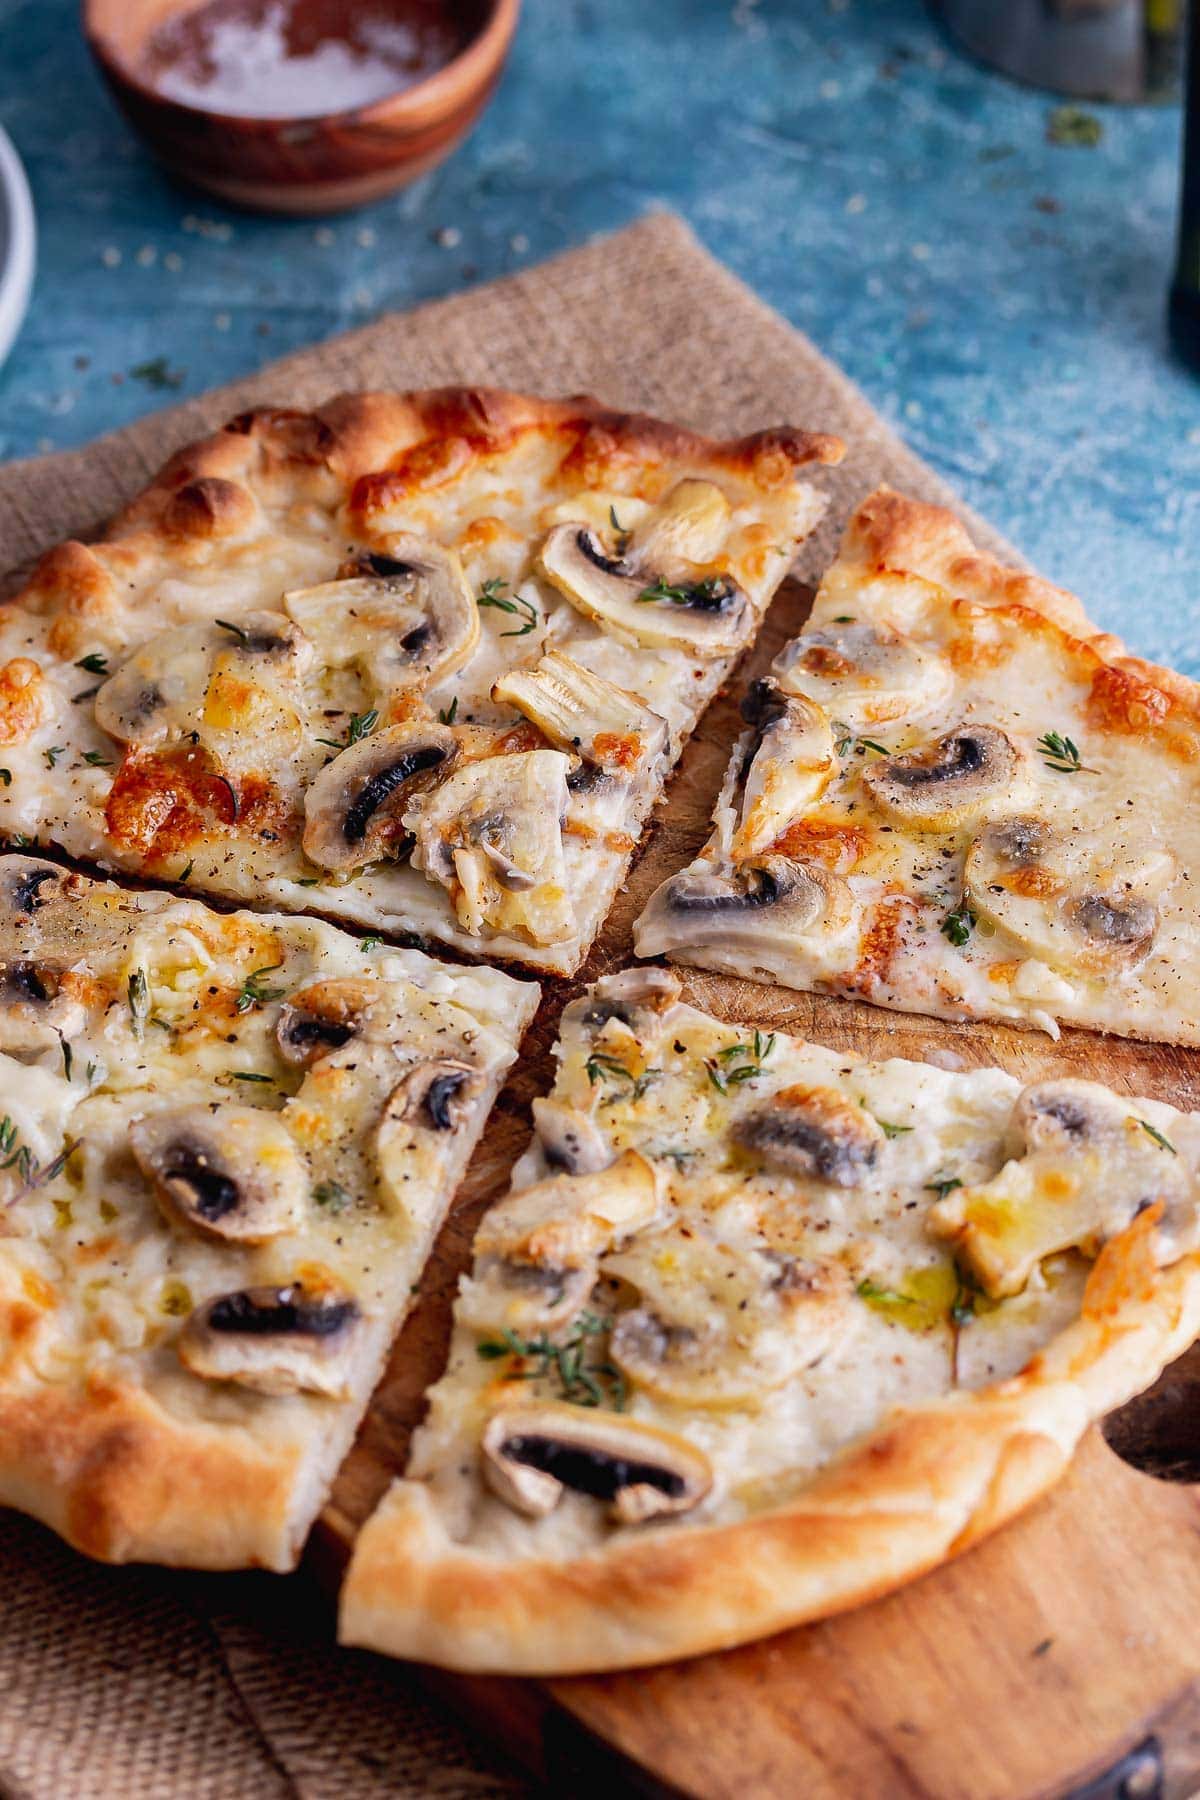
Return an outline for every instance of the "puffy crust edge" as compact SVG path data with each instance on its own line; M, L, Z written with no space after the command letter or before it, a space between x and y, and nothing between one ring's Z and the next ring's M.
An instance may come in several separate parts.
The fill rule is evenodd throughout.
M145 1561L218 1570L260 1566L283 1572L294 1567L309 1519L309 1488L321 1478L309 1445L256 1442L249 1430L174 1419L145 1392L124 1382L94 1378L84 1391L0 1391L0 1501L41 1520L79 1551L105 1562Z
M1037 612L1087 648L1098 661L1159 692L1167 705L1149 711L1182 710L1190 723L1200 723L1200 684L1181 674L1131 654L1120 637L1097 629L1078 597L1032 573L1010 566L978 548L954 513L935 504L918 501L883 486L859 505L846 528L838 561L840 568L866 576L881 569L914 574L975 603L996 608L1021 607Z
M1060 1477L1089 1424L1149 1384L1200 1332L1200 1252L1163 1271L1148 1271L1139 1232L1129 1231L1102 1252L1088 1290L1095 1303L1016 1377L991 1389L899 1412L822 1472L792 1504L738 1523L698 1530L650 1528L569 1562L487 1558L450 1540L424 1483L400 1479L357 1540L342 1595L340 1641L467 1671L554 1675L632 1667L719 1650L869 1601L956 1556L1030 1504Z
M160 554L187 555L188 548L251 531L256 518L255 493L272 488L354 502L355 485L365 477L385 478L422 446L454 440L462 455L451 473L461 477L473 459L503 455L531 433L571 437L582 474L589 462L621 464L682 462L723 468L765 493L784 486L803 465L839 463L845 447L837 437L784 426L729 440L713 439L645 414L614 410L587 394L554 401L486 387L447 387L403 393L365 391L339 395L311 412L264 407L234 417L223 428L180 449L111 523L102 540L101 555L124 571ZM64 576L64 555L79 558L80 545L57 546L38 565L20 599L55 588Z

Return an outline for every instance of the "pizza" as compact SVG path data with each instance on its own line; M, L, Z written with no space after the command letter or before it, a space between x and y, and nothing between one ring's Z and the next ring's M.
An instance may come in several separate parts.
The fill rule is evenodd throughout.
M426 935L478 955L567 974L577 967L612 902L651 805L698 716L744 647L825 502L796 472L841 455L838 441L786 428L722 443L583 399L555 403L478 389L345 396L314 413L250 413L176 456L97 544L67 543L48 554L0 618L0 837L221 896L332 915L367 928Z
M451 967L416 951L353 937L320 920L250 912L216 913L198 902L89 880L37 858L0 857L0 1501L35 1515L91 1556L214 1568L291 1566L369 1399L445 1210L538 998L538 986L489 968Z
M728 1646L873 1598L965 1548L1023 1507L1061 1474L1087 1425L1149 1383L1200 1329L1199 1116L1074 1078L1022 1083L996 1067L961 1073L902 1059L868 1061L786 1035L723 1022L683 1002L671 971L644 967L601 979L563 1012L554 1091L534 1104L535 1139L475 1237L473 1269L460 1288L448 1370L434 1390L409 1463L357 1540L342 1598L342 1641L466 1670L555 1674L641 1665Z
M1073 596L978 552L950 513L882 490L863 503L849 525L840 556L823 580L808 623L744 700L748 730L734 750L709 841L696 861L659 887L636 927L638 953L947 1018L1003 1018L1054 1031L1061 1022L1149 1039L1200 1044L1200 898L1189 876L1199 861L1200 687L1127 654L1118 639L1096 631Z

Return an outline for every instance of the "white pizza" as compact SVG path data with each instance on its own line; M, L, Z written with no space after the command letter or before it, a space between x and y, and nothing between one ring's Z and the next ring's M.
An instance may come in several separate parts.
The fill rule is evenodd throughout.
M744 702L749 730L735 748L709 842L693 864L661 885L636 927L638 953L949 1018L1006 1018L1055 1031L1060 1021L1150 1039L1200 1044L1200 896L1192 874L1200 863L1200 690L1192 681L1129 656L1117 639L1095 632L1073 596L977 552L950 513L883 491L864 502L848 527L840 557L823 579L810 620Z
M433 1390L408 1466L358 1538L342 1596L343 1641L470 1671L558 1674L645 1664L731 1645L868 1599L956 1554L1019 1510L1061 1474L1087 1425L1143 1387L1200 1329L1200 1116L1072 1078L1022 1083L996 1067L961 1074L906 1060L869 1061L790 1036L723 1022L682 1002L673 974L649 967L602 979L564 1011L554 1092L534 1104L535 1140L476 1234L473 1269L459 1291L448 1370Z
M0 857L0 1501L36 1515L90 1555L210 1567L291 1567L367 1403L447 1206L538 999L538 987L494 970L452 966L308 919L244 911L219 914L198 903L92 881L29 856Z
M512 959L562 974L576 969L611 904L653 801L697 718L742 650L825 503L796 471L841 454L837 441L785 428L723 443L586 400L547 402L483 390L449 389L412 395L348 395L313 414L257 412L179 454L97 544L68 543L46 555L14 603L0 607L0 838L241 900L333 914L369 928L426 934L492 960Z

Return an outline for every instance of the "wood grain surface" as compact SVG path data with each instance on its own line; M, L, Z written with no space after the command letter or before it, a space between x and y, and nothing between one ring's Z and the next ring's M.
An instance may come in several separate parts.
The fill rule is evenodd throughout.
M1184 1800L1200 1791L1200 1487L1200 1356L1193 1350L1148 1394L1104 1425L1089 1436L1066 1480L1030 1513L962 1558L877 1604L742 1649L634 1674L533 1683L429 1674L428 1683L572 1796L634 1792L794 1800L1031 1800L1078 1793L1092 1800ZM543 1003L443 1231L417 1303L324 1515L312 1556L332 1571L343 1563L358 1529L404 1462L425 1389L441 1373L454 1294L482 1209L506 1188L509 1169L530 1135L530 1101L553 1082L552 1048L562 1007L585 983L632 960L631 927L652 889L702 845L738 721L738 697L806 618L811 592L790 582L779 593L755 648L690 742L624 890L585 968L573 982L547 981ZM1200 1052L1066 1031L1060 1041L1004 1025L954 1024L682 970L685 997L725 1018L782 1029L867 1056L955 1057L962 1068L996 1063L1023 1081L1077 1073L1184 1107L1200 1107Z

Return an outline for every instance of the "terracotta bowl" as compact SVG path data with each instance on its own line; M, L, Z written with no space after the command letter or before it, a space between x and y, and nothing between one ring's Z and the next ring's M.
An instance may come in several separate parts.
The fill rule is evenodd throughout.
M445 158L468 132L490 98L504 66L517 21L521 0L478 0L479 29L456 58L428 78L364 107L319 117L282 119L242 117L203 110L156 92L138 72L146 41L168 18L192 10L200 0L82 0L87 41L123 112L157 156L173 173L236 204L259 210L296 214L329 212L364 204L419 177Z

